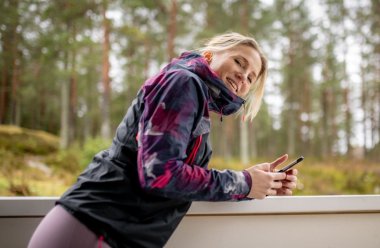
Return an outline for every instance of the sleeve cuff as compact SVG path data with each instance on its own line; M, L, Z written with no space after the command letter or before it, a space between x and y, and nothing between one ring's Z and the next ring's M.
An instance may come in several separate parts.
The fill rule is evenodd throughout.
M246 182L248 186L248 191L245 195L245 197L249 194L252 186L252 180L251 176L249 172L245 170L243 170L243 172ZM252 198L247 198L250 199Z

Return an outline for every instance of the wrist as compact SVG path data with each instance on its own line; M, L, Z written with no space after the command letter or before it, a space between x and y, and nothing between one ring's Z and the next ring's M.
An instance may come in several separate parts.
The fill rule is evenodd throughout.
M241 171L243 172L245 179L246 182L248 187L248 191L246 195L246 197L250 194L252 187L252 178L250 172L249 172L246 170Z

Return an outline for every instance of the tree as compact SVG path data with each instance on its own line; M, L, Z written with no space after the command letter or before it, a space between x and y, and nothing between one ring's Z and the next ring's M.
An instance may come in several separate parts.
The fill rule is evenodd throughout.
M101 109L102 109L102 117L101 136L105 139L111 139L110 112L110 108L111 88L110 83L111 83L109 74L110 68L109 56L110 50L110 20L106 16L106 12L108 8L108 0L103 0L102 13L103 23L103 62L102 77L103 89Z
M16 110L18 109L17 91L19 87L20 79L20 52L18 47L20 40L20 30L17 28L20 27L20 6L19 1L5 1L2 5L1 12L5 14L2 16L0 33L1 37L1 59L0 106L0 124L11 123L15 123L17 114Z
M304 153L310 150L309 147L311 128L309 120L312 111L311 106L311 97L313 81L311 74L311 70L314 60L311 54L311 46L314 39L313 35L310 31L311 25L307 12L304 1L299 1L298 3L285 1L276 1L276 7L278 19L281 23L282 27L280 30L282 37L286 39L286 43L282 51L284 52L282 73L283 79L281 89L284 95L285 104L282 113L282 123L281 127L282 131L286 136L281 137L286 141L286 149L289 154ZM307 118L300 118L303 116Z

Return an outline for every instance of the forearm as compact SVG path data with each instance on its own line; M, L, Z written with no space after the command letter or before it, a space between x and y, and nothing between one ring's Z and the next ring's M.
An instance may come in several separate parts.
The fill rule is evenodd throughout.
M156 168L156 170L150 168L140 172L140 181L144 189L155 194L170 198L171 198L201 201L236 201L243 200L250 190L250 174L239 171L227 170L222 171L216 170L209 170L195 165L193 166L187 165L180 161L170 161L163 165L155 165L165 169L164 171ZM160 171L160 174L154 174L153 171Z

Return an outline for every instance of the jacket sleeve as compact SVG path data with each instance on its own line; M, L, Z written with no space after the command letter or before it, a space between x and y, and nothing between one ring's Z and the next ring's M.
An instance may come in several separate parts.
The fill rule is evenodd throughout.
M138 164L139 180L142 188L154 194L170 198L189 200L222 201L248 199L244 197L249 193L251 181L250 175L246 172L227 170L208 170L196 165L189 165L184 162L187 156L186 152L191 136L191 132L197 116L207 102L201 94L201 90L197 83L195 78L185 74L174 73L166 78L162 86L155 88L144 96L144 111L139 123L138 146Z

